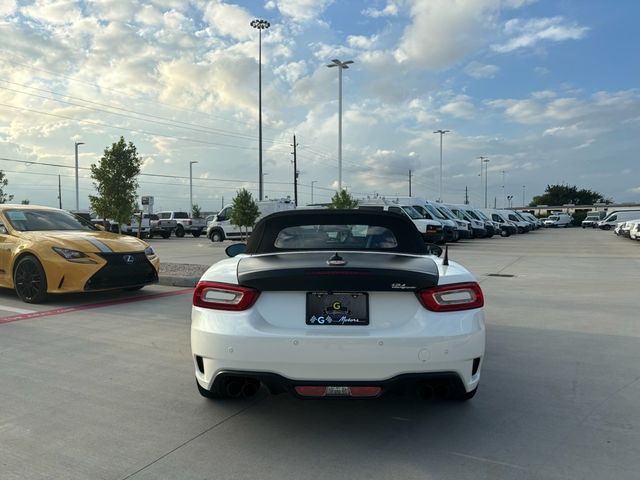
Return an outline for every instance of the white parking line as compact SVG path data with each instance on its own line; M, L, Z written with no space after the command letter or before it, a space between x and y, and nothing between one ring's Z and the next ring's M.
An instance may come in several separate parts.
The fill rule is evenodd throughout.
M26 309L18 308L4 305L0 305L0 311L6 311L14 313L23 314L28 314L33 313L36 311Z

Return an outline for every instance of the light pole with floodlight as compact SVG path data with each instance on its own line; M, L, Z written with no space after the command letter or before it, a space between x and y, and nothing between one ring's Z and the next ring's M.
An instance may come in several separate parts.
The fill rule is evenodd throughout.
M442 155L443 147L443 135L450 132L449 130L444 130L440 129L433 132L435 134L440 134L440 180L439 184L440 189L438 202L443 203L443 153Z
M332 59L332 63L326 66L330 68L338 67L339 75L339 106L338 129L338 166L339 170L338 175L338 191L342 191L342 69L349 69L348 64L353 64L354 62L350 60L343 62L338 59Z
M78 146L84 144L84 142L74 142L75 148L75 183L76 205L76 212L80 211L79 210L79 173L78 150Z
M198 161L190 161L189 163L190 177L190 218L193 214L193 194L192 175L192 168L193 164L198 163Z
M268 21L261 19L256 19L250 22L250 26L258 30L259 32L259 200L263 201L263 194L262 155L262 97L261 88L262 84L261 77L262 79L261 70L261 36L262 30L270 28L270 24Z
M483 157L483 161L485 165L485 200L484 205L485 203L485 210L487 207L487 202L488 194L487 196L488 190L488 164L489 160L488 157Z

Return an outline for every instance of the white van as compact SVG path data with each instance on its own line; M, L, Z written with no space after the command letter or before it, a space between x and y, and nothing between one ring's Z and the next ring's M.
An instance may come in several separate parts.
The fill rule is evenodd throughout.
M462 236L459 230L466 229L464 225L460 226L456 221L448 218L438 210L435 207L432 203L422 198L416 197L393 197L391 200L396 203L402 203L408 205L410 205L420 213L427 219L438 221L443 225L444 239L445 242L457 242Z
M247 232L236 225L231 224L231 214L233 206L231 204L225 206L209 223L207 227L207 237L213 242L221 242L227 239L241 239ZM295 204L289 199L282 199L278 200L269 200L256 202L259 210L259 219L270 214L281 211L296 209ZM249 235L252 229L249 229Z
M422 214L414 209L411 205L393 202L383 199L371 199L362 201L358 203L357 209L383 211L388 211L409 217L421 234L425 242L430 243L444 243L444 233L443 224L438 221L424 218Z
M634 220L640 218L640 210L624 210L620 211L616 211L611 213L597 224L598 228L605 230L609 230L616 227L618 223L625 222L630 220Z
M549 227L563 227L568 228L571 224L572 218L569 214L563 213L559 213L548 216L548 218L544 220L544 226L548 228Z

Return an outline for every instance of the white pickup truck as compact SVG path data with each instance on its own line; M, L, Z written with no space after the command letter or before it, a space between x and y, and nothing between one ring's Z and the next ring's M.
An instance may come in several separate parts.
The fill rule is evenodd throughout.
M113 220L108 220L106 228L113 233L120 233L127 235L138 236L138 230L140 226L140 238L148 238L150 231L150 221L148 217L142 219L140 224L140 213L135 213L130 222L130 223L122 225L120 231L119 224Z
M245 229L241 229L237 226L232 224L230 219L232 210L232 205L227 205L207 224L207 237L213 242L221 242L227 239L241 239L245 233ZM295 209L295 205L290 199L281 199L279 200L268 200L256 202L260 213L258 219L275 212ZM251 233L251 227L248 232Z
M206 228L206 223L204 219L200 218L191 218L187 212L181 211L162 211L156 213L156 214L160 220L175 220L177 223L175 230L176 237L184 237L185 233L189 233L195 237L199 237Z

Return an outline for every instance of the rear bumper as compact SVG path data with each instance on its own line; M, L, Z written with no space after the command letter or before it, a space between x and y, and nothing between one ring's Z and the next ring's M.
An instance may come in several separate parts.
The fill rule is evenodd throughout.
M352 385L359 384L382 385L398 376L411 375L444 374L457 376L468 392L477 386L480 376L480 369L473 375L473 359L484 357L485 343L484 315L482 310L455 312L424 322L418 322L422 327L390 332L380 329L353 327L329 327L325 330L299 329L282 329L271 326L266 327L257 320L246 322L234 315L211 317L207 312L195 306L192 313L191 342L196 379L203 388L210 389L217 377L225 372L233 372L242 376L255 376L255 372L279 376L296 385L319 383L337 385L341 383ZM201 357L202 371L198 367L197 357Z
M379 396L390 392L411 394L420 391L421 387L428 385L436 388L445 387L453 391L466 392L467 390L460 376L455 372L424 373L418 372L398 375L389 379L374 381L353 381L335 380L313 381L291 379L275 373L267 372L233 371L219 371L213 382L214 386L222 389L220 384L232 378L255 379L265 385L272 394L288 393L292 395L304 398L297 394L295 387L302 386L374 386L382 388Z

